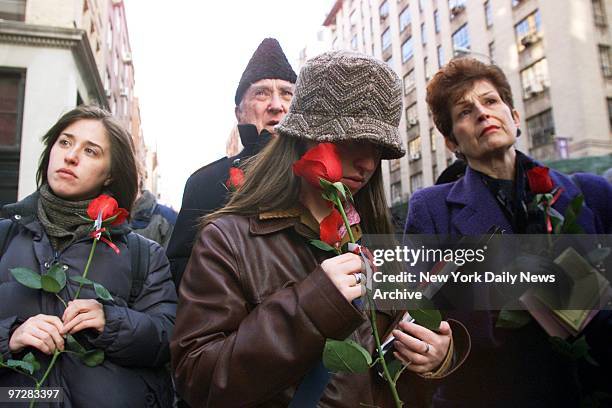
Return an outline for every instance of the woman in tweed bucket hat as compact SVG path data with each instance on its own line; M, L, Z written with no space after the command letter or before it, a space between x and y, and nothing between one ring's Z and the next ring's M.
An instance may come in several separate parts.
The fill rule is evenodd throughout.
M382 159L394 159L402 157L405 152L398 129L402 110L402 94L400 77L384 63L367 55L346 51L334 51L322 54L308 61L300 72L294 97L288 113L276 128L279 134L301 138L318 142L335 142L353 140L362 140L371 142L382 148Z
M312 239L319 239L320 223L331 211L318 188L294 174L293 165L312 147L333 147L341 160L342 181L353 191L355 211L361 216L351 228L357 238L363 234L393 234L382 184L380 160L400 157L405 153L397 130L402 109L400 80L384 63L364 55L338 51L320 55L304 65L296 85L296 92L288 114L278 126L278 136L257 156L247 163L244 184L235 192L225 207L205 218L181 285L181 298L172 348L178 390L192 406L287 406L355 407L362 405L387 407L394 405L389 389L374 370L364 374L335 374L330 377L323 368L323 382L317 375L326 339L352 339L373 353L375 344L370 325L364 313L351 303L363 292L358 276L362 267L361 257L350 253L335 256L309 244ZM389 312L376 312L381 334L401 327L404 333L395 332L397 349L413 374L402 375L400 389L406 391L408 382L419 378L414 373L430 378L449 374L466 356L452 354L463 347L459 327L443 321L437 333L411 323L396 325L401 315ZM414 401L414 389L403 399ZM305 385L318 384L318 393Z

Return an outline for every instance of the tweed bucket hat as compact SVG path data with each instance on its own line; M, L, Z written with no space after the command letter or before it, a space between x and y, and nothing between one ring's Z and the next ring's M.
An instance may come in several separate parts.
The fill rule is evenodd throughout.
M369 141L382 147L382 159L393 159L402 157L405 153L398 130L402 109L401 83L399 77L383 62L366 55L348 51L331 51L313 58L306 63L299 74L294 95L288 113L275 128L280 135L297 137L318 142L336 142L350 140L362 140Z

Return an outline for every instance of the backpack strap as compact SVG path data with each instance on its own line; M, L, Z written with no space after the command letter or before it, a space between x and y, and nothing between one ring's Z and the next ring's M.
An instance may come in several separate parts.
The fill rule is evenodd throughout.
M128 306L131 307L140 294L149 271L149 244L147 239L136 233L130 232L127 236L127 243L131 258L132 283L128 302Z
M0 220L0 258L3 256L11 240L17 232L16 223L9 219Z

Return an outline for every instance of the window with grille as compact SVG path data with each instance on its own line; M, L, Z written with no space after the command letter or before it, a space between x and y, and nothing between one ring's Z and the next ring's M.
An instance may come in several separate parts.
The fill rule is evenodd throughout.
M552 109L548 110L527 119L527 126L533 147L537 147L549 144L553 142L553 137L555 132Z

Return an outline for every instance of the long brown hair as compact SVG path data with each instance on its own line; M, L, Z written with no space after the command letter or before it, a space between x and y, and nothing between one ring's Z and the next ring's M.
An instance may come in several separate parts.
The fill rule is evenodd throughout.
M111 113L99 107L91 105L82 105L64 114L49 130L43 137L42 141L45 146L40 158L37 173L37 186L47 183L47 172L49 164L51 149L63 131L72 124L80 120L89 119L98 120L104 127L110 142L111 162L111 183L105 187L117 201L119 206L130 211L137 193L138 183L138 173L136 164L134 144L130 135L117 120L113 117Z
M292 164L302 156L307 149L304 141L290 136L279 136L270 142L262 152L245 163L245 181L242 187L233 193L226 206L209 215L202 218L201 225L203 226L226 214L234 214L250 216L267 211L288 209L296 206L299 202L301 179L293 174ZM355 196L355 206L361 217L361 226L364 233L373 234L392 234L393 230L383 188L382 173L379 165L370 180Z

